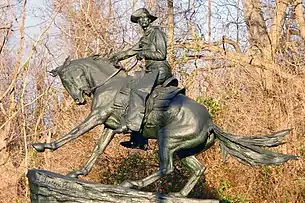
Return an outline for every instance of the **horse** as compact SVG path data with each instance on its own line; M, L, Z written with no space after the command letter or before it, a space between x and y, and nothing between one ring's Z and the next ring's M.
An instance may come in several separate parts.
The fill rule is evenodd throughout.
M193 173L181 191L175 194L178 196L187 196L205 171L205 166L196 159L195 155L208 149L215 143L216 139L220 141L220 146L222 151L225 156L229 154L234 158L243 163L251 166L260 165L280 164L290 160L297 160L298 156L278 153L266 149L263 147L273 147L283 144L282 139L291 132L291 129L281 130L268 135L254 136L237 136L223 131L220 127L213 123L212 119L206 107L179 92L170 100L165 110L153 109L147 113L146 118L142 128L142 136L148 139L157 139L159 152L160 164L159 170L146 178L139 180L125 180L120 186L128 188L135 187L142 188L171 173L174 171L173 158L177 156L184 165ZM93 94L92 101L91 111L85 120L64 136L52 142L46 143L32 143L33 148L38 152L43 152L47 149L54 150L77 138L95 127L104 124L104 129L89 159L83 167L68 173L68 176L74 177L85 176L89 173L97 159L111 141L115 134L113 130L117 128L121 125L121 119L125 112L128 102L122 102L123 108L119 109L113 108L115 100L123 86L134 79L127 75L124 71L120 71L112 64L105 59L98 60L89 57L87 58L77 59L71 60L67 58L63 65L56 68L51 71L52 76L59 76L64 87L77 104L82 105L86 100L85 94Z

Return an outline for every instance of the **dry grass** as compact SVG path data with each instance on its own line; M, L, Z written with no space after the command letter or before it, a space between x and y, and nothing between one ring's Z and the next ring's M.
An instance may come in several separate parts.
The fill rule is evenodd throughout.
M227 70L223 76L207 72L202 74L209 75L211 87L207 89L206 96L218 98L222 106L221 114L215 121L218 125L222 126L225 130L235 134L247 136L252 135L264 134L283 129L293 128L292 134L287 137L285 145L279 147L275 150L285 153L300 155L300 160L286 163L282 166L272 166L251 168L230 160L227 164L221 163L220 153L217 147L204 154L200 155L206 164L210 166L206 173L207 182L215 189L227 182L225 192L230 198L241 197L251 202L304 202L305 189L304 148L305 139L303 135L305 131L304 124L305 111L304 104L305 99L304 88L305 77L293 75L287 81L281 81L280 77L274 77L273 91L269 92L261 88L261 84L260 73L249 69L244 68L242 69L233 69Z

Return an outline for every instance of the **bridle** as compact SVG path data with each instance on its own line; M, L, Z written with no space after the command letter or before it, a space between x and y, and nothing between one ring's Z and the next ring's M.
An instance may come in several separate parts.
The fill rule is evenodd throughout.
M96 89L104 85L108 82L114 77L118 74L123 70L126 72L128 72L134 68L137 64L139 60L137 60L132 67L127 70L124 70L123 66L118 64L114 64L115 67L119 67L119 69L113 73L103 82L91 88L91 92L92 92Z

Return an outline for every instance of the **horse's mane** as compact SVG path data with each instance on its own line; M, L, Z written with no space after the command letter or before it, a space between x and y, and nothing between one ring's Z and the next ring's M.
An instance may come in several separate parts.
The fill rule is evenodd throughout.
M111 62L109 62L107 58L101 57L96 57L88 56L90 57L76 59L70 60L70 58L68 56L63 64L64 65L59 66L53 70L49 72L52 74L50 75L56 76L57 74L61 74L65 72L71 68L74 68L76 64L76 66L84 68L90 68L94 67L99 69L102 72L106 74L110 75L114 72L118 70L117 69ZM119 74L122 76L126 76L126 73L123 71L122 70Z
M100 57L98 58L88 57L84 59L94 60L93 61L98 64L98 68L102 70L103 72L111 70L111 74L118 70L111 61L110 63L108 59L109 58L104 58ZM124 76L128 75L127 74L125 71L121 71L119 74L119 75Z

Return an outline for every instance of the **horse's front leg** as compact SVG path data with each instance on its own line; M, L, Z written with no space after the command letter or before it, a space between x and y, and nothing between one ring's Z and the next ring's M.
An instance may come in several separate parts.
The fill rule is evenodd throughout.
M105 111L92 111L86 119L80 124L63 137L53 142L49 143L33 143L32 145L37 152L44 152L46 148L47 149L55 150L59 148L69 142L75 139L100 124L104 123L108 116Z
M114 135L113 130L109 129L110 128L105 128L102 134L93 151L91 156L87 162L81 169L73 171L68 174L68 176L78 178L78 176L82 175L85 176L90 172L93 166L97 160L99 156L103 153L105 149L111 141Z

